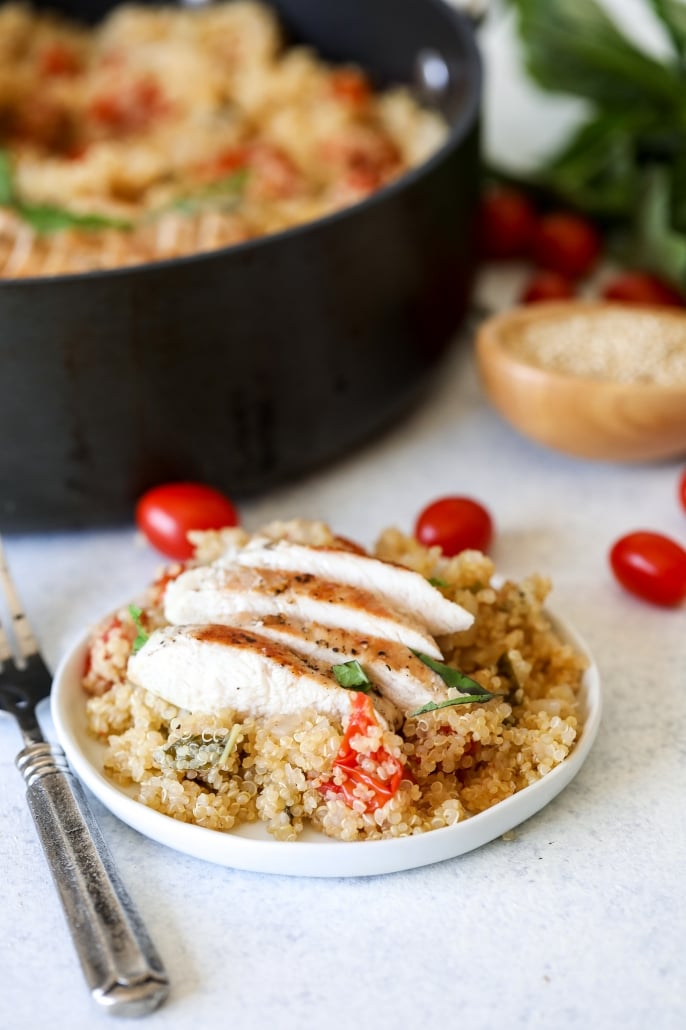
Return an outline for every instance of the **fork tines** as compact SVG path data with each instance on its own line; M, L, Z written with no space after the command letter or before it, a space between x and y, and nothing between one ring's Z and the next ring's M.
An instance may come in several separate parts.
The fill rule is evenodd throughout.
M30 626L15 588L7 565L3 543L0 536L0 585L5 596L7 606L11 621L12 633L20 659L27 660L38 653L38 645ZM0 623L0 664L13 658L10 642Z

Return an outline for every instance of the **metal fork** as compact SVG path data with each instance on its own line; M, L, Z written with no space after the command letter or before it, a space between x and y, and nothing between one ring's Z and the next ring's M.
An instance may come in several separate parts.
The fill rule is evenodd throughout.
M54 880L57 887L73 940L92 996L102 1009L119 1016L140 1016L157 1008L168 995L168 978L156 950L118 874L79 782L69 769L63 750L45 741L36 717L36 704L50 693L52 677L44 662L9 574L0 538L0 580L11 618L16 656L0 623L0 707L17 719L25 745L15 761L27 784L27 800Z

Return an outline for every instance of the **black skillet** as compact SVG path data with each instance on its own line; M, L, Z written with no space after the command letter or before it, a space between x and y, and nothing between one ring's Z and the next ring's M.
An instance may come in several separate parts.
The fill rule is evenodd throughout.
M473 219L478 189L478 127L482 71L470 24L438 0L273 0L292 39L310 42L329 61L359 61L377 85L421 80L452 126L447 144L427 163L355 207L304 226L216 252L121 270L0 283L0 529L18 531L122 522L130 517L134 501L145 488L164 480L191 479L212 483L237 498L265 490L334 459L404 413L434 375L468 304L474 269ZM48 5L83 19L96 20L115 5L101 0L67 0Z

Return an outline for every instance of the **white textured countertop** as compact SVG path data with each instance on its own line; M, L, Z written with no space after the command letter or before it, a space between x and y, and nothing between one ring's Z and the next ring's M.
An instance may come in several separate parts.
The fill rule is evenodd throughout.
M500 572L518 576L537 570L553 577L552 608L573 622L596 656L603 682L604 718L594 749L577 778L550 805L513 833L460 858L409 872L363 879L304 879L231 871L169 850L120 823L94 799L93 808L122 875L158 946L173 982L170 998L145 1024L152 1028L229 1027L233 1030L329 1030L421 1028L606 1028L670 1030L686 1026L686 897L686 610L652 609L621 592L609 575L606 553L615 538L634 528L652 528L686 541L686 518L676 500L680 462L640 466L587 463L544 450L514 434L487 406L476 380L469 340L455 349L424 404L381 438L323 472L241 509L249 529L271 518L297 516L327 519L342 533L368 543L390 522L408 531L422 505L444 493L465 493L483 500L498 522L493 555ZM0 719L0 1028L17 1030L43 1025L53 1030L84 1030L112 1024L90 1002L25 801L23 782L12 764L20 739L9 718ZM54 665L82 627L144 585L160 560L126 526L121 531L10 537L5 541L11 567L49 663Z
M584 635L600 665L604 690L604 721L590 758L570 787L506 841L501 839L462 857L416 871L358 880L311 880L232 871L175 853L131 830L94 801L93 805L119 869L146 920L172 977L172 997L147 1023L169 1029L225 1024L242 1030L262 1028L467 1026L474 1030L496 1026L682 1028L686 1014L684 870L686 866L686 613L652 608L620 592L607 570L607 548L619 534L644 525L685 540L686 520L675 499L679 463L628 467L589 463L545 451L513 434L485 404L476 381L469 345L456 348L430 398L399 427L327 471L242 510L249 527L276 516L302 515L330 520L340 531L369 543L389 521L408 529L422 503L448 491L480 497L496 515L498 530L493 556L505 574L542 570L554 578L553 607ZM0 1027L29 1029L39 1016L54 1030L83 1030L108 1022L90 1002L25 802L23 781L11 765L19 737L9 719L0 720L0 783L2 903ZM159 561L127 528L113 532L8 537L6 545L12 569L48 659L53 665L82 625L142 586Z

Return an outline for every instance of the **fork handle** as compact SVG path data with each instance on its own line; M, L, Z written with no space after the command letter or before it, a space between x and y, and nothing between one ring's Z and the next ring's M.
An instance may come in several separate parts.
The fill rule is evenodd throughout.
M140 917L120 878L80 784L68 767L65 755L59 747L43 742L25 747L15 760L27 784L27 800L54 880L57 887L77 952L93 998L101 1008L114 1015L136 1016L151 1012L166 998L169 987L166 972Z

